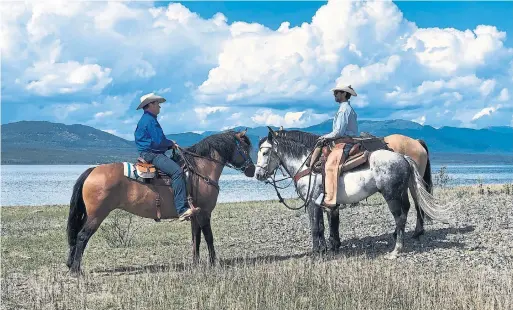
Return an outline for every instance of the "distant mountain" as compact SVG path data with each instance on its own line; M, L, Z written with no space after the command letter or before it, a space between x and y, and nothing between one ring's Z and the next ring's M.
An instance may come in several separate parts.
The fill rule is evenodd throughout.
M133 160L136 154L134 143L108 133L89 126L79 125L69 125L40 121L22 121L14 123L6 124L1 126L2 156L2 164L91 164L129 160Z
M91 164L121 161L132 161L136 159L137 153L134 142L129 141L89 126L79 125L69 125L40 121L24 121L1 125L2 155L2 164ZM437 129L430 126L424 126L414 122L401 120L373 121L361 120L359 124L359 131L368 132L377 136L384 136L396 133L407 135L417 139L422 139L427 142L430 152L434 154L434 158L445 158L439 153L451 153L451 158L461 157L468 161L477 156L468 154L481 154L481 158L486 158L487 163L497 157L497 162L508 161L513 157L513 128L505 126L499 127L490 127L478 130L465 128L445 127ZM218 131L209 131L201 134L191 132L166 135L185 148ZM252 155L255 160L259 139L266 136L268 132L266 125L249 129L247 133L254 146ZM300 130L318 134L330 133L333 121L329 120ZM236 127L235 130L242 130L246 127ZM278 127L271 126L277 131ZM500 157L493 156L500 153Z

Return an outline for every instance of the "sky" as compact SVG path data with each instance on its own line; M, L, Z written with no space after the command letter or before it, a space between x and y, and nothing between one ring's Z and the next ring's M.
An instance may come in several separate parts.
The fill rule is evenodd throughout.
M133 141L133 133L142 112L136 108L142 95L153 92L166 98L158 118L166 134L190 131L222 130L237 126L263 126L306 127L333 118L337 107L330 89L337 85L351 85L359 95L350 100L360 120L404 119L435 127L450 126L474 128L493 126L513 126L513 2L439 2L344 1L306 2L137 2L53 2L1 3L1 124L24 120L41 120L69 124L85 124Z

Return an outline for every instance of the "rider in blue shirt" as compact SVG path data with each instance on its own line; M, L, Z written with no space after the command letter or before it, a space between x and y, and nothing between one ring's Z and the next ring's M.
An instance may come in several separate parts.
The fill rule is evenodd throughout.
M164 98L151 93L141 97L141 102L137 109L138 110L142 108L144 112L138 124L134 134L137 149L141 156L146 162L151 163L156 167L171 177L174 194L174 201L176 209L181 220L188 219L196 213L200 209L190 207L186 198L186 188L182 170L177 163L164 154L168 150L177 147L176 143L166 138L156 116L160 113L160 104L166 101Z

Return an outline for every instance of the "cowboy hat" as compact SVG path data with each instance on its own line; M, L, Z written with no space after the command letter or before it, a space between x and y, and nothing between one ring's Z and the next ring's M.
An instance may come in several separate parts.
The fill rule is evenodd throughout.
M141 109L142 108L148 104L153 102L162 103L166 101L166 99L153 93L148 93L150 94L143 95L140 99L141 102L137 108L137 110Z
M349 86L338 86L334 88L331 89L332 93L334 91L341 91L346 92L352 95L353 96L357 96L357 95L353 88L352 88L350 84Z

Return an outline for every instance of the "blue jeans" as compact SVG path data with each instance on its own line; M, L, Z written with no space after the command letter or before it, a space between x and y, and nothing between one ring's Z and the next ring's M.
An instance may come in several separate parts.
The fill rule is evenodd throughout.
M172 185L174 192L174 201L176 209L179 215L189 209L188 203L186 199L186 194L185 181L183 176L183 172L179 165L164 154L160 154L148 152L141 152L140 156L147 162L153 164L157 168L165 173L171 177Z

